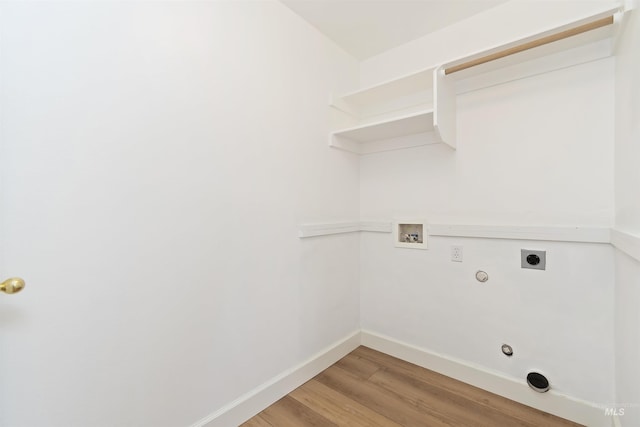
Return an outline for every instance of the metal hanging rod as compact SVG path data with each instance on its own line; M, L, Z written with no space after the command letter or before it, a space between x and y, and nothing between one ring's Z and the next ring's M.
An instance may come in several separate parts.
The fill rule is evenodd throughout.
M604 18L547 36L491 54L457 65L449 67L444 70L444 74L450 74L498 59L524 51L560 40L589 31L615 23L614 22L614 16L612 15Z

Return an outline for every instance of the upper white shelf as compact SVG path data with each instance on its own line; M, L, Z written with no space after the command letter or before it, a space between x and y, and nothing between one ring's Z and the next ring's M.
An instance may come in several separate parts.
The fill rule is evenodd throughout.
M578 17L564 24L521 38L488 48L444 64L445 74L454 76L458 80L466 79L498 70L505 70L512 75L519 65L526 64L532 71L524 74L536 74L613 55L621 27L624 11L618 6L610 6L588 16Z
M360 117L362 116L362 110L373 105L382 105L390 103L400 98L409 97L414 94L430 90L432 89L434 68L429 68L390 80L357 90L332 99L331 106Z
M615 54L619 38L625 21L624 17L626 10L620 6L608 5L586 16L580 16L557 26L483 50L447 63L442 66L446 71L447 76L455 79L456 92L459 94L537 75L609 57Z

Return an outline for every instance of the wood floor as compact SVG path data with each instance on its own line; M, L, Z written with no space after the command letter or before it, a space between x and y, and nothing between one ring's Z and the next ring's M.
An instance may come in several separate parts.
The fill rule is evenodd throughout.
M370 349L361 346L326 370L243 424L242 427L360 426L364 427L387 426L391 427L406 426L473 426L500 427L523 426L533 427L578 426L574 423L537 410Z

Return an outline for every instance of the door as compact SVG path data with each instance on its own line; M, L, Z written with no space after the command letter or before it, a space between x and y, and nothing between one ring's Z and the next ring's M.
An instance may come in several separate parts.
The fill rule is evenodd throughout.
M210 99L197 84L211 71L192 64L202 58L182 48L208 39L205 26L191 34L188 29L204 15L200 3L175 9L170 3L82 2L0 2L1 113L0 182L0 280L15 276L24 277L26 289L13 295L0 294L0 427L79 426L174 426L207 414L213 405L205 391L215 383L201 380L211 362L210 334L215 333L218 298L206 297L219 273L204 257L216 250L217 241L210 238L219 224L210 220L220 201L208 196L222 181L214 175L226 167L212 165L215 147L206 135L192 133L210 115L197 102ZM180 36L192 39L174 44Z

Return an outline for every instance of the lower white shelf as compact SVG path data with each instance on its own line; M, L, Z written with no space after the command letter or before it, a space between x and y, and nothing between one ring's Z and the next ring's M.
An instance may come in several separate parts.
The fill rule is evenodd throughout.
M433 110L427 110L398 117L369 123L336 131L331 134L334 136L345 138L361 143L373 141L393 138L431 131L433 130Z
M434 137L434 112L430 109L383 120L371 122L364 124L335 131L330 134L330 146L361 154L401 148L405 148L439 142Z

